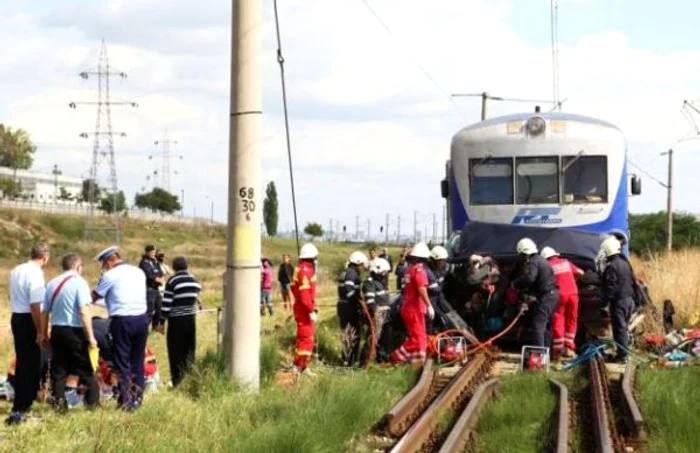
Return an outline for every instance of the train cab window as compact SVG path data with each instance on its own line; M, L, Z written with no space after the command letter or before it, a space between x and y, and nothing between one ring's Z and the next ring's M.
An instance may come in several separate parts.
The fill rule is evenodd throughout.
M567 156L562 157L563 181L563 203L602 203L607 202L608 193L607 180L607 160L606 156Z
M488 159L470 159L470 205L494 205L513 204L513 163L512 158L492 158Z
M516 173L517 204L534 204L559 203L559 182L558 157L519 157L515 159L516 165Z

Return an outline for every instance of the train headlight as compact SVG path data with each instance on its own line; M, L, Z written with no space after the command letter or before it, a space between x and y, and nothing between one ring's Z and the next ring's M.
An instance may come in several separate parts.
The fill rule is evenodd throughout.
M526 129L529 135L533 135L534 136L542 134L545 130L546 126L546 122L542 117L538 116L534 116L528 120L526 124Z

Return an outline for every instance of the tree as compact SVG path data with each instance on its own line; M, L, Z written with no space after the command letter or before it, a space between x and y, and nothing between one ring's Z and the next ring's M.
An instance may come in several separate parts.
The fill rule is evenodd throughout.
M630 251L641 254L662 252L666 250L667 232L667 213L663 211L657 213L647 214L629 214L630 240ZM694 215L686 213L673 213L673 249L680 249L700 246L700 223Z
M271 236L276 236L278 225L278 204L277 193L274 181L271 181L266 188L266 195L263 206L263 213L264 221L268 235Z
M36 148L31 141L29 134L20 128L15 130L0 123L0 166L8 167L16 169L28 169L32 166L33 158Z
M96 183L91 179L85 179L82 184L81 197L81 201L88 202L90 197L90 186L94 184L94 196L93 200L97 201L101 199L102 188Z
M21 183L17 182L17 183L11 178L0 178L0 191L2 191L5 197L13 198L21 194Z
M65 187L61 186L59 189L60 192L58 198L61 200L65 200L70 201L68 200L73 200L73 196L70 192L69 193Z
M304 233L305 233L313 238L323 236L324 232L323 228L320 224L313 222L309 223L308 223L304 229Z
M106 193L100 201L99 209L108 213L114 213L114 204L115 198L113 193ZM117 212L123 212L126 208L126 199L123 191L118 191L116 198L117 208Z
M140 208L150 209L156 211L164 212L170 214L179 211L181 207L178 197L161 188L156 187L151 192L142 194L137 194L135 198L135 205Z

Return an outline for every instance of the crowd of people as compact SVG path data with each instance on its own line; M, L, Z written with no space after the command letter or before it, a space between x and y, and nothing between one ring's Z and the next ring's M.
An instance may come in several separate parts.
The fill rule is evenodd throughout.
M50 369L49 381L52 389L52 403L59 412L67 411L66 383L69 376L75 376L86 389L84 399L87 408L94 409L100 405L100 389L96 377L99 359L105 359L117 377L117 406L130 412L140 407L143 400L148 331L164 333L167 325L167 346L173 385L177 387L193 363L196 343L195 315L199 307L200 284L189 271L186 257L178 256L172 260L172 269L164 263L165 255L151 245L147 246L139 266L131 265L121 257L116 245L101 251L94 259L101 265L102 275L93 290L83 277L83 260L77 253L67 253L60 260L62 273L45 285L44 270L50 261L50 252L47 244L39 243L31 248L29 261L14 268L10 276L11 325L15 348L14 399L11 413L5 423L9 425L23 423L37 396L43 376L42 368ZM109 318L91 317L90 305L103 301ZM42 367L42 357L51 365Z

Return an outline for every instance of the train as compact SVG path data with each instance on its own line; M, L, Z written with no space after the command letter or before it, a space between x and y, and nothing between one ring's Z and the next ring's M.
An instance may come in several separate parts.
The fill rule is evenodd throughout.
M471 256L476 255L492 257L501 269L500 284L494 285L504 290L521 265L515 246L521 237L530 237L541 247L547 244L586 271L586 276L579 282L580 306L578 343L584 342L586 334L598 335L609 326L609 318L599 310L599 281L596 269L596 259L601 242L606 235L617 229L630 238L628 222L628 199L641 194L641 179L636 175L628 173L626 141L623 132L613 124L597 118L562 112L541 112L538 106L534 112L513 114L485 120L463 128L452 137L450 154L440 191L447 204L448 241L445 245L450 256L450 274L446 280L445 295L450 303L479 335L486 338L495 333L516 314L516 309L503 301L503 290L485 296L483 291L467 283ZM521 329L516 336L520 337L526 333ZM626 245L623 253L629 253Z

